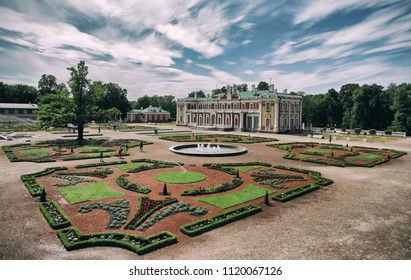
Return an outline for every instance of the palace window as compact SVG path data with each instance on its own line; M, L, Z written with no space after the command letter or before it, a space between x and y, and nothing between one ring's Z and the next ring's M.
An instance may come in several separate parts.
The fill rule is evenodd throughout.
M272 110L271 109L271 103L270 102L266 102L265 106L265 110L268 111Z

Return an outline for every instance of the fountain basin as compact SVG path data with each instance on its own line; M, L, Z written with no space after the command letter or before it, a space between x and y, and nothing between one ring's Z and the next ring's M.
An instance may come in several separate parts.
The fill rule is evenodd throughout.
M209 144L186 144L176 145L169 148L169 150L175 153L180 154L194 156L205 156L209 157L230 156L239 155L247 153L247 149L243 147L235 145L224 144L208 143ZM200 147L199 145L204 145Z

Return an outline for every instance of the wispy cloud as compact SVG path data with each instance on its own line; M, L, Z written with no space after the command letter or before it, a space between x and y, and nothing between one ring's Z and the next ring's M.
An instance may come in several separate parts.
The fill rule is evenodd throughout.
M338 59L350 56L374 52L380 50L395 49L393 44L389 48L385 46L384 42L389 42L404 37L409 39L410 35L409 26L409 21L403 19L405 18L409 19L410 15L405 15L406 12L400 8L395 7L393 8L388 8L373 14L368 17L363 21L357 24L336 31L332 31L318 34L305 36L288 41L266 57L270 59L273 65L282 64L290 64L302 61L314 61L324 59ZM410 40L397 44L398 47L410 46ZM384 46L382 47L372 47L372 41Z
M315 22L320 20L332 14L337 11L344 10L350 10L354 9L372 7L372 6L377 7L383 6L392 3L399 2L399 0L382 0L378 1L372 0L348 0L340 1L318 0L310 0L305 2L302 9L295 15L294 20L294 24L299 24L305 22Z

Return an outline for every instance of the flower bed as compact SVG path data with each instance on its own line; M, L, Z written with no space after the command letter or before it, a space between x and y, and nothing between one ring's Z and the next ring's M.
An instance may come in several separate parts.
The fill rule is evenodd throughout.
M106 178L108 174L113 174L113 172L111 169L104 167L99 167L96 169L91 171L81 172L69 172L59 173L56 175L66 175L81 176L85 176L102 178Z
M149 220L142 225L139 229L139 231L144 231L159 221L169 216L182 212L190 212L191 215L198 216L204 215L208 213L208 212L207 208L203 207L196 207L192 206L187 202L179 202L181 203L174 204L161 211L155 215Z
M137 173L143 171L162 168L167 168L177 166L182 166L183 164L184 163L174 162L168 162L155 160L147 159L134 159L136 160L131 160L132 163L138 163L143 162L150 163L150 165L142 165L132 169L128 170L127 173Z
M272 167L279 169L287 170L304 173L309 175L309 176L315 180L316 180L315 183L316 184L323 186L329 185L333 183L333 180L326 178L322 177L321 173L319 172L303 169L291 167L287 167L279 165L277 165Z
M308 184L303 186L302 186L286 192L273 196L272 200L277 200L283 202L293 199L307 193L320 188L319 187L319 186L315 184Z
M47 201L49 202L43 202L39 203L39 206L40 210L53 230L65 228L70 226L71 224L70 220L58 205L56 202L52 201Z
M128 216L130 212L130 204L128 200L119 200L112 203L97 203L81 206L76 212L83 213L88 213L95 209L101 209L109 212L110 218L109 224L107 226L108 229L117 229L121 228L121 226L125 224Z
M147 197L139 197L140 204L139 208L134 216L125 227L125 229L129 229L133 230L146 220L151 215L158 210L167 205L177 202L178 200L175 198L172 199L168 198L164 200L152 200L151 198Z
M119 186L127 190L139 193L147 194L151 192L151 189L149 188L139 186L134 183L130 182L127 180L125 175L119 175L121 176L117 177L116 182Z
M78 177L77 176L69 175L62 175L56 174L58 175L52 176L59 179L62 179L68 181L68 183L58 183L54 184L54 186L59 187L73 186L84 182L96 182L96 181L91 179Z
M76 228L67 228L69 229L58 230L57 235L63 244L67 251L84 248L100 246L108 246L117 247L129 250L138 254L142 255L156 250L173 244L177 242L177 237L173 234L169 232L160 232L152 236L146 237L128 234L113 232L109 232L89 234L83 234Z
M283 183L297 181L305 181L304 177L300 175L296 174L283 174L275 172L274 169L271 168L258 171L252 173L251 176L255 182L257 182L261 184L269 185L270 187L279 189L283 189L287 188L286 186L282 186L279 184Z
M204 219L180 227L180 231L185 234L191 237L199 235L203 233L211 230L242 219L262 211L261 207L250 204L236 209L232 210Z

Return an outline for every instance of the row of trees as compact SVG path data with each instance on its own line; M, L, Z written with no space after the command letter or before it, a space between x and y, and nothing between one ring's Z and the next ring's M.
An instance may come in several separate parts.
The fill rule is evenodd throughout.
M385 89L381 86L376 84L369 85L347 84L342 86L339 92L334 89L329 89L326 94L306 95L303 96L303 122L319 127L337 127L354 129L355 128L384 130L388 128L395 131L404 131L409 135L411 131L411 84L407 83L398 85L392 84Z

